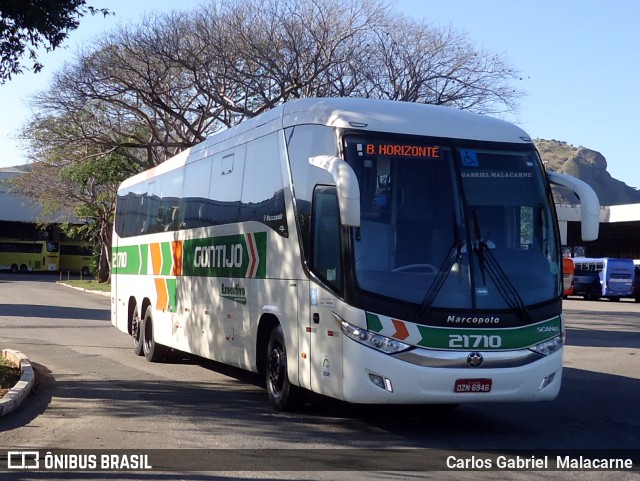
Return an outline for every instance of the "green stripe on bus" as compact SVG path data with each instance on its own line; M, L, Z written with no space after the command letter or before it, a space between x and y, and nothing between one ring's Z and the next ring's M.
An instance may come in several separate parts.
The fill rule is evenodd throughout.
M112 249L112 272L116 274L137 274L140 272L141 262L141 249L136 245L131 246L122 246ZM145 265L146 263L146 251L145 253Z
M172 274L173 259L170 242L162 242L160 245L162 256L162 266L160 274L164 276L168 276Z
M210 277L223 277L242 278L247 277L266 278L266 231L253 234L255 242L253 251L249 246L244 234L208 238L185 240L183 244L183 275Z
M267 232L259 232L254 234L244 234L185 240L183 244L183 256L182 275L187 276L252 278L266 278L267 250ZM122 246L114 248L112 252L112 270L114 274L148 274L149 243L132 246ZM174 260L170 242L161 242L160 247L162 258L161 276L172 276ZM248 243L253 242L253 249ZM254 241L248 241L249 236Z
M177 312L177 278L167 278L166 281L168 295L169 311L174 313Z
M491 350L512 350L526 348L559 335L562 331L560 316L531 325L515 328L489 329L441 328L417 325L422 338L418 343L419 346L436 349L468 349Z
M367 325L368 329L377 332L381 332L384 327L380 319L377 315L368 312L366 313L367 321Z
M141 274L146 275L148 271L147 272L148 260L148 251L149 247L148 244L143 244L139 246L140 256L140 268L137 274Z

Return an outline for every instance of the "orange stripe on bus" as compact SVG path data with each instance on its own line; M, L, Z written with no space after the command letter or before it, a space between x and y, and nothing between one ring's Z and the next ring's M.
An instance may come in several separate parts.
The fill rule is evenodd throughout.
M168 294L167 287L165 279L159 278L154 279L156 285L157 299L156 308L159 310L168 310Z
M177 276L181 276L182 266L183 245L182 241L172 241L173 267L173 271L172 275Z
M161 275L162 259L162 254L161 247L159 243L151 243L150 245L152 261L152 267L154 275Z

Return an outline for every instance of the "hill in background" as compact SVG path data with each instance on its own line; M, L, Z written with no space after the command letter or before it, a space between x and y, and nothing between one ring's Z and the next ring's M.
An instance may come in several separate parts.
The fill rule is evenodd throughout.
M630 186L619 180L613 178L607 171L607 162L604 156L599 152L582 147L575 147L564 142L552 140L535 139L535 143L538 149L547 169L576 177L590 185L595 191L598 196L601 205L605 206L640 203L640 190ZM571 192L564 188L553 187L555 203L569 203L573 204L578 202L577 197Z

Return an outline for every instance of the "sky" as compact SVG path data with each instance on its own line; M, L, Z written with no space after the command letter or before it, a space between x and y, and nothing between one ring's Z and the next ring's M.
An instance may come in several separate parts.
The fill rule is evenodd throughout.
M640 46L640 1L630 0L396 0L395 8L408 16L426 20L436 26L449 27L464 34L475 48L502 55L513 68L519 72L522 79L514 82L514 87L524 92L517 114L504 117L520 126L533 138L561 140L577 147L582 146L598 151L606 157L609 174L633 187L640 188L640 157L630 145L639 138L640 122L640 96L637 91L640 77L640 62L637 57ZM72 60L75 49L90 43L92 38L123 23L139 22L145 13L197 8L202 0L100 0L88 0L91 6L108 8L116 14L108 18L87 16L82 19L79 28L71 33L66 43L67 48L44 54L39 58L46 68L39 74L25 73L0 86L0 103L3 113L0 117L0 167L23 164L28 161L23 148L15 138L32 113L28 96L46 89L52 74L66 62Z

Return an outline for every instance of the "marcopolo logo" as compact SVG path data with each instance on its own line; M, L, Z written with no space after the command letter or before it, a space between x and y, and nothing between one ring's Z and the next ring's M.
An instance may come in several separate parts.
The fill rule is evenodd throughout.
M463 316L449 315L447 318L447 323L460 324L474 324L478 325L487 324L499 324L501 319L497 316L488 316L484 317L480 316L473 316L467 317Z

